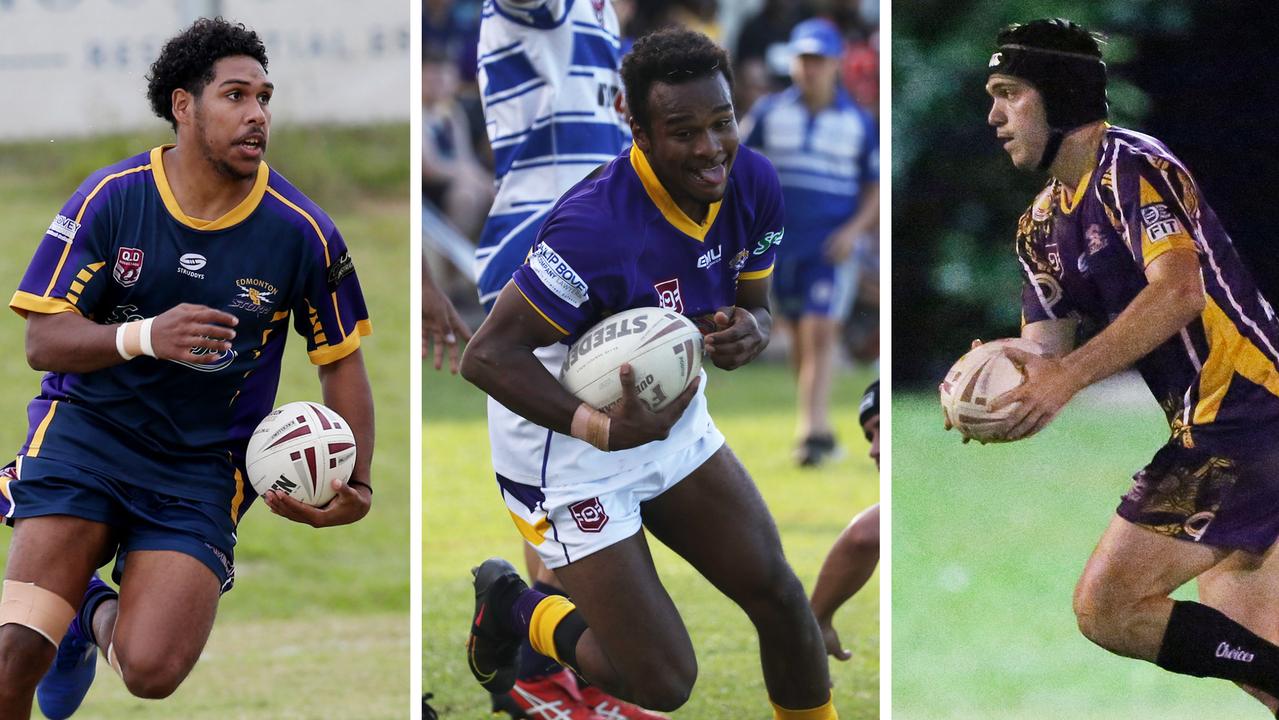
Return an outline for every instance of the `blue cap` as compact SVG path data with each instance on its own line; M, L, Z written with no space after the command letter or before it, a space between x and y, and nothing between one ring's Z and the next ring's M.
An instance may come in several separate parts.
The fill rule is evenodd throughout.
M795 55L818 55L830 58L837 58L842 55L844 43L841 33L833 23L823 18L812 18L797 24L792 31L789 43L789 49Z

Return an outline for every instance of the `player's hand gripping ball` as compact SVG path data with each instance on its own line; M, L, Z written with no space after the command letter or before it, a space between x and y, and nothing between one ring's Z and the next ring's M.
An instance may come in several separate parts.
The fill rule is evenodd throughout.
M1038 355L1044 354L1042 349L1035 341L1019 338L997 340L978 345L960 358L950 369L939 387L941 404L948 424L957 429L966 437L983 443L1006 442L1011 418L1020 403L1014 403L994 411L990 410L991 403L999 396L1021 385L1025 378L1024 372L1008 358L1004 351L1011 346Z
M246 470L254 490L261 496L272 489L285 493L302 503L317 507L327 504L337 494L331 482L336 479L345 484L349 479L355 464L356 448L354 436L346 421L333 410L319 403L305 402L292 402L275 409L262 420L250 437L246 453Z
M698 375L702 365L703 337L693 321L673 311L660 308L644 307L625 311L609 316L586 332L570 349L561 371L560 382L569 392L595 408L606 409L623 397L619 371L623 364L631 364L640 400L652 411L659 411L677 398Z

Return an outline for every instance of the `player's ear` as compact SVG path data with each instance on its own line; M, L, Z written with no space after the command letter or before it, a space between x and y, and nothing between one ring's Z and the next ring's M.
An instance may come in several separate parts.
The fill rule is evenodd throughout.
M177 125L191 122L194 109L195 98L190 92L183 88L179 87L174 89L171 96L171 108L173 116Z
M634 144L642 151L646 153L650 151L651 141L645 129L637 121L633 115L629 115L628 120L630 126Z

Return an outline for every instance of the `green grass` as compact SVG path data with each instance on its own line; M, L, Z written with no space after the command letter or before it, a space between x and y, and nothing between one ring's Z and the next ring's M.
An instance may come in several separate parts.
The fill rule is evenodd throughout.
M893 717L897 720L1002 720L1069 717L1075 720L1166 717L1267 718L1260 705L1226 682L1172 675L1148 663L1113 656L1079 635L1070 605L1074 584L1135 471L1142 467L1167 438L1163 416L1144 390L1131 402L1095 393L1077 399L1040 436L1012 445L962 445L955 433L943 433L935 395L900 394L893 400ZM1193 588L1186 587L1177 596L1193 597Z
M239 527L236 587L222 599L209 647L189 678L172 698L152 703L133 699L104 662L79 718L404 718L409 697L408 648L409 568L409 402L405 392L409 366L407 298L409 275L408 130L403 124L394 133L388 128L274 132L271 161L330 212L351 247L375 329L362 346L375 394L378 428L374 475L377 492L372 513L356 525L320 530L293 524L255 505ZM49 221L87 172L168 139L161 137L114 137L40 145L0 146L0 287L14 288ZM25 418L24 407L38 389L39 375L27 368L22 354L23 322L14 314L0 324L0 334L13 350L0 366L0 410L15 418ZM277 404L297 399L320 399L319 385L300 338L291 337ZM320 173L323 165L344 181L312 191L290 168L299 167L303 176ZM21 421L0 425L0 448L19 448L27 430ZM357 156L371 133L396 149L379 148L377 158L362 163L337 161ZM398 153L400 190L393 193L380 179L391 152ZM308 160L305 145L325 148ZM7 545L10 530L2 530L0 544Z
M474 599L468 569L490 555L502 555L521 565L521 541L496 490L490 465L483 394L458 378L427 370L423 380L424 440L424 690L435 693L434 707L445 717L462 720L489 718L487 699L466 668L463 647ZM839 376L836 391L835 427L849 447L849 457L818 471L800 472L790 459L794 419L794 390L786 368L756 364L729 374L710 369L709 401L716 422L759 485L780 527L787 557L809 590L827 550L854 513L878 500L878 478L857 425L856 402L870 378L865 374ZM751 718L772 716L759 669L757 638L745 615L673 553L653 542L658 571L685 620L697 652L700 674L690 702L673 716L685 718ZM832 663L836 702L843 719L879 717L879 601L878 575L835 616L842 638L856 653L848 663Z

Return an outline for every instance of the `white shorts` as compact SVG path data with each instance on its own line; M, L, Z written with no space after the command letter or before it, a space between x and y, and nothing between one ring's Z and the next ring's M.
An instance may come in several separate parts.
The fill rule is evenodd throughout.
M699 467L724 445L724 437L713 423L709 423L700 438L684 447L604 478L572 484L558 484L546 487L516 482L499 474L498 482L509 512L518 529L548 567L554 569L579 560L632 536L640 530L642 523L640 505L670 489Z

